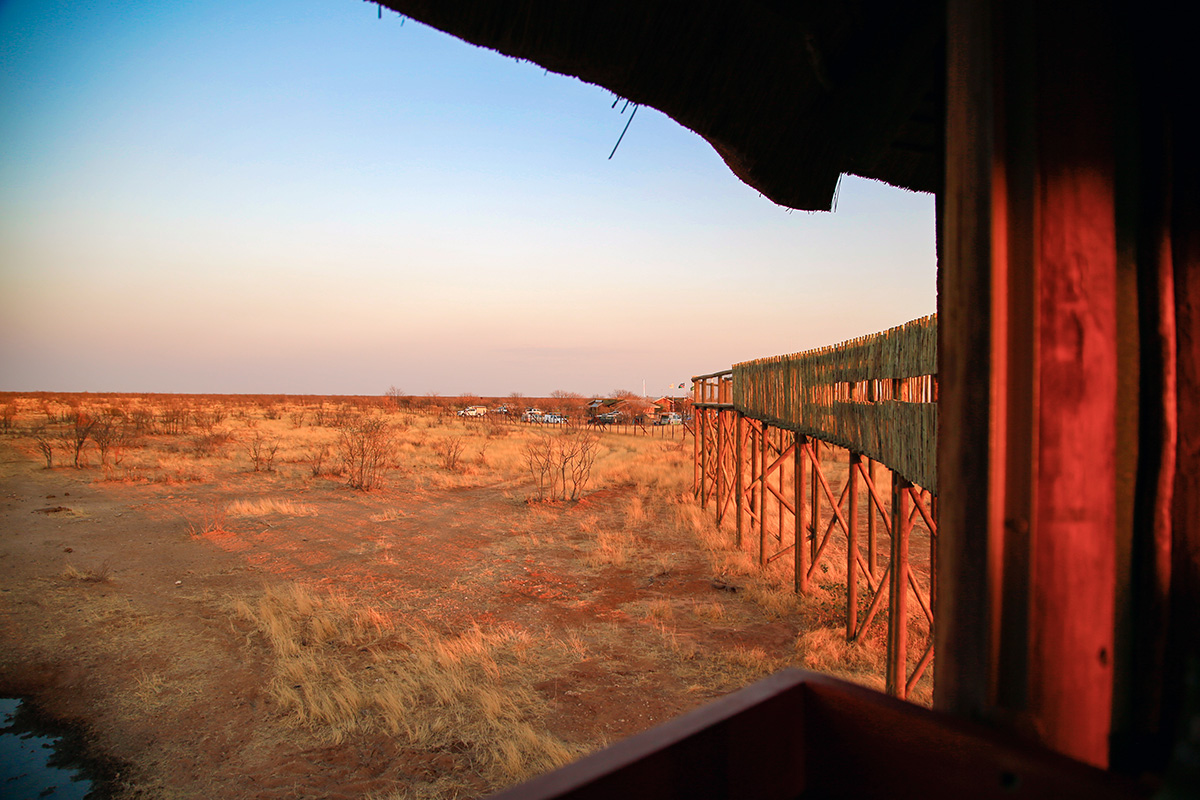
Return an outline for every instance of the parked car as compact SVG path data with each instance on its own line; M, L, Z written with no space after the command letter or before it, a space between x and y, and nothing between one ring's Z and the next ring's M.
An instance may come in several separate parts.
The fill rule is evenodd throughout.
M591 423L597 425L611 425L618 421L618 414L615 412L607 412L599 414L592 418Z
M660 416L655 423L657 425L671 425L682 424L682 416L678 413L668 413Z
M522 416L522 420L526 422L540 422L544 412L537 408L526 408Z
M566 418L561 415L553 413L542 414L540 421L544 424L563 424L566 422Z

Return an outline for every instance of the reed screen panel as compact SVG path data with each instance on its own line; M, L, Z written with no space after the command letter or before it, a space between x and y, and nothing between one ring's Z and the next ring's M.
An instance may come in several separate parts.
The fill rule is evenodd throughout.
M732 371L732 402L745 415L838 445L887 465L910 481L936 494L937 364L937 338L936 315L931 315L882 332L801 353L765 358L734 364Z

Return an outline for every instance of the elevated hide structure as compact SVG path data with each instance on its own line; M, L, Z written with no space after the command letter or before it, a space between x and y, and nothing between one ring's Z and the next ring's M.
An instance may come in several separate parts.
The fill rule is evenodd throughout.
M1186 689L1197 673L1200 609L1200 185L1195 149L1200 139L1180 11L1173 3L1009 2L717 2L509 0L390 0L383 5L465 40L604 87L622 97L657 108L705 138L742 180L782 206L828 211L843 173L937 194L939 254L938 415L939 532L935 710L957 719L1115 774L1141 776L1143 789L1161 779L1197 705ZM856 793L850 785L823 785L826 791ZM820 713L837 717L832 699Z

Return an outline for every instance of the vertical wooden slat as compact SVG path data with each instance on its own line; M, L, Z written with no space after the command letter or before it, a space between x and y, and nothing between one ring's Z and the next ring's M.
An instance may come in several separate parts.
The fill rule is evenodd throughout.
M908 542L911 529L908 488L911 484L893 471L892 478L892 526L889 595L886 689L887 693L903 698L906 684L907 658L907 619L908 563Z
M730 412L733 416L733 492L734 514L736 520L738 548L742 547L742 533L745 510L743 463L743 444L745 421L741 411L734 410Z
M701 509L707 512L708 504L708 482L710 450L710 439L711 435L708 417L710 413L709 408L697 409L698 432L702 431L700 452L701 465L700 470L700 489Z
M764 421L760 426L760 432L759 443L760 447L759 464L760 479L758 483L759 489L757 506L759 518L759 551L758 558L760 567L765 566L766 562L766 555L767 523L766 517L767 505L767 483L769 479L768 469L769 457L769 427Z
M820 536L819 528L821 521L821 498L820 475L822 469L820 454L821 444L820 440L811 439L811 511L810 524L811 543L810 566L816 559Z
M868 570L872 579L877 573L877 529L878 509L869 496L867 505L868 513ZM867 471L870 482L874 485L876 462L872 459L867 459Z
M794 433L794 504L796 511L794 519L794 577L795 591L805 595L808 591L808 559L809 551L805 544L808 511L804 493L805 487L804 473L805 467L806 437Z
M856 453L850 453L848 474L849 488L847 523L847 559L846 638L851 642L857 634L857 625L859 553L857 537L858 525L859 472L861 464L861 456Z

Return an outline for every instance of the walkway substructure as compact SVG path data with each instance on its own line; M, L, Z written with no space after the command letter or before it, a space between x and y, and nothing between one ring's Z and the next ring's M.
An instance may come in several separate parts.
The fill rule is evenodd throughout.
M936 473L933 455L936 428L935 321L927 317L891 331L806 353L751 362L693 378L695 418L695 492L705 510L713 506L718 526L732 528L737 548L750 548L762 569L784 559L789 563L795 592L806 595L814 584L845 584L845 637L853 643L867 636L886 607L886 691L906 699L925 675L932 677L937 528Z

